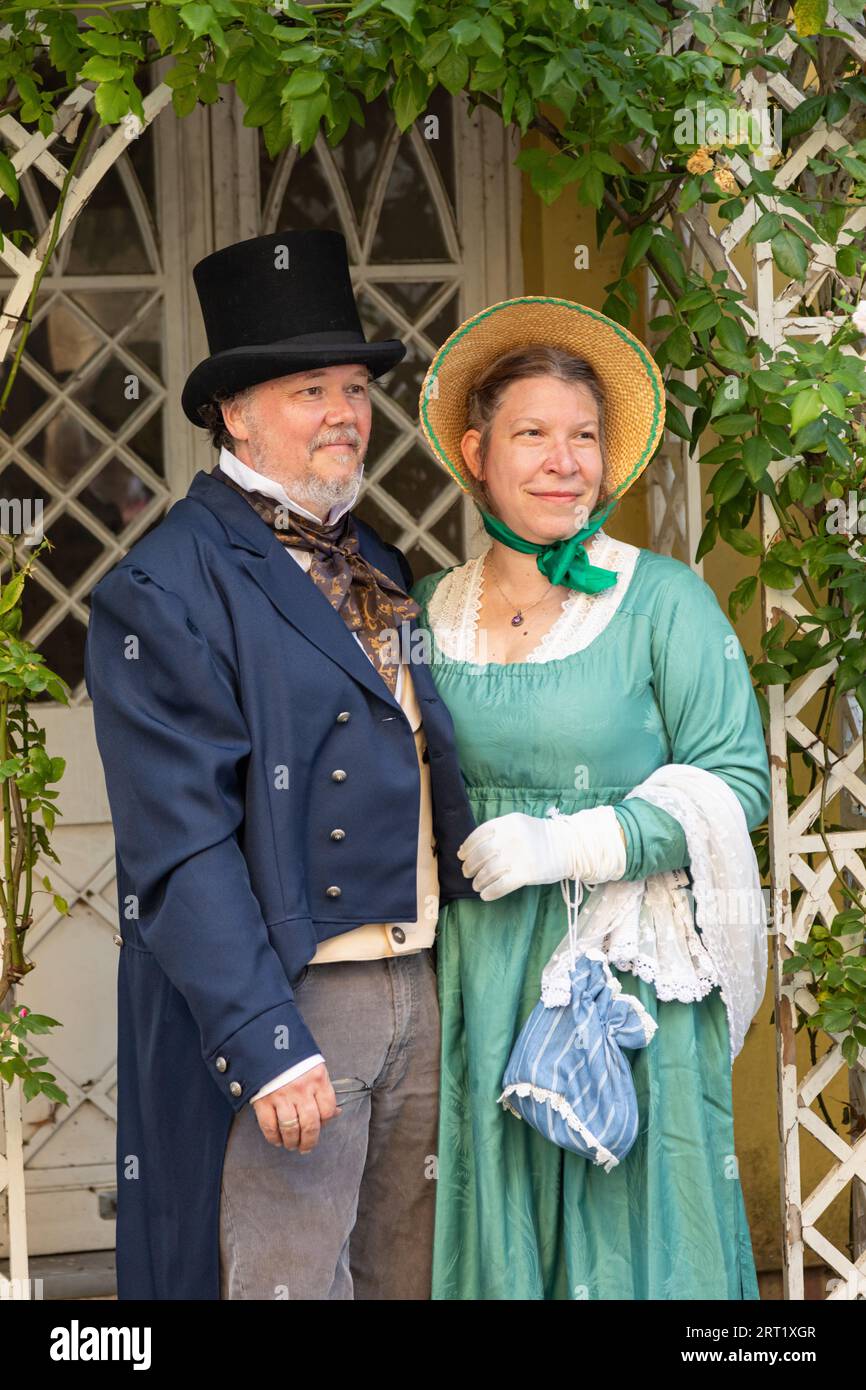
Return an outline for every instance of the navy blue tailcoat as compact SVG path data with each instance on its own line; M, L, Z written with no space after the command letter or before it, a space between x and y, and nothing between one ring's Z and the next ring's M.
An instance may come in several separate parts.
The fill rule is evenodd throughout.
M118 987L117 1271L120 1299L219 1299L219 1196L224 1152L233 1116L266 1081L320 1048L301 1017L291 987L322 941L363 923L415 921L419 776L414 737L404 712L341 618L244 498L206 471L198 471L185 497L93 589L84 667L114 825L121 936ZM457 761L451 717L435 689L427 662L415 660L412 671L427 737L442 902L477 895L463 875L455 850L475 826ZM413 577L404 556L356 518L361 554L405 588Z

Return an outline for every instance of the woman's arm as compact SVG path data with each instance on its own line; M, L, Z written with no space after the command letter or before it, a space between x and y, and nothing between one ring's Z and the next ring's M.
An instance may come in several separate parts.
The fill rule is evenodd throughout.
M720 776L737 795L751 831L767 816L770 800L770 775L760 714L742 646L709 585L686 566L668 584L652 637L653 684L671 747L669 762L694 765ZM614 811L625 833L627 857L624 880L634 880L648 875L689 865L685 836L679 822L663 810L636 796L615 804Z

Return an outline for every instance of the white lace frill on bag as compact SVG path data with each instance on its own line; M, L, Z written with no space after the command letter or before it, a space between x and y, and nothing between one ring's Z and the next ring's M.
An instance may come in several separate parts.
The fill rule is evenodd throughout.
M582 898L583 885L577 883L574 903L569 896L570 880L563 880L562 891L569 909L569 930L545 968L542 978L542 1000L548 1007L565 1002L570 995L570 970L576 954L598 947L610 964L652 983L659 1000L697 1001L718 984L728 1017L732 1062L741 1049L747 1030L763 998L767 974L766 906L744 812L737 798L721 777L689 764L669 764L657 769L629 794L655 804L679 820L686 838L693 882L694 915L684 870L669 871L631 882L607 881Z

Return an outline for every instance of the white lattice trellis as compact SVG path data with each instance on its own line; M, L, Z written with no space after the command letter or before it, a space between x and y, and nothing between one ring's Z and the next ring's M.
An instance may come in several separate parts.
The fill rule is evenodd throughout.
M833 659L789 687L768 687L772 800L769 822L773 901L773 948L779 1113L785 1298L803 1299L805 1253L808 1248L838 1275L827 1282L827 1299L866 1299L866 1247L850 1256L821 1233L816 1224L834 1200L858 1181L866 1184L866 1132L849 1143L812 1108L839 1075L847 1071L839 1037L825 1035L829 1047L802 1077L799 1073L795 1034L798 1006L808 1016L818 1008L803 976L782 976L783 963L807 937L816 918L829 925L839 909L830 892L836 876L823 839L815 828L822 804L842 795L861 817L866 811L862 732L856 706L848 703L839 740L842 751L824 745L807 722L807 708L836 670ZM750 288L731 259L760 214L752 200L740 217L717 232L699 207L676 217L674 227L692 254L727 272L727 284L752 295L745 305L754 331L776 352L790 336L826 342L841 321L839 316L805 314L835 266L836 249L816 245L803 284L791 281L778 292L770 244L764 241L751 248L753 280ZM699 456L689 454L679 439L666 440L649 512L653 544L692 563L701 529L702 493ZM735 90L741 106L760 111L775 101L786 112L792 112L809 96L784 74L767 74L763 80L753 71ZM820 121L775 172L776 187L788 190L811 158L848 144L845 119L837 128ZM866 829L852 828L826 837L837 864L861 888L866 887ZM813 789L792 812L788 803L788 738L814 762L818 778ZM795 620L813 608L808 596L798 587L789 591L764 590L764 617L767 630L783 617ZM821 1146L828 1168L812 1191L802 1192L801 1139L807 1133ZM866 38L830 7L827 20L862 64L866 59ZM866 207L852 207L838 239L842 246L862 237ZM861 1047L857 1065L850 1072L850 1099L862 1114L866 1053ZM762 496L760 518L765 547L778 537L778 520L767 497ZM749 171L742 158L731 156L730 166L741 185L750 181ZM795 52L795 43L787 36L774 51L788 64ZM774 481L780 481L794 460L781 460L770 466ZM688 21L678 31L675 47L681 47L693 34ZM771 168L772 155L763 150L754 161L759 169ZM638 163L647 168L652 152L631 150ZM650 300L651 313L660 312L661 297L656 286ZM792 886L803 890L796 912L792 912ZM766 211L779 211L777 199L763 198ZM806 857L823 856L815 870Z
M25 1204L21 1086L17 1079L11 1087L3 1087L4 1124L0 1128L3 1146L0 1155L0 1202L5 1204L8 1227L11 1282L0 1275L0 1295L25 1299L29 1294ZM9 114L0 117L0 138L8 151L19 179L25 179L32 169L60 190L68 172L51 151L59 138L87 114L94 95L88 86L79 86L59 106L50 135L29 132ZM70 231L99 184L128 149L130 138L136 138L171 101L171 88L160 83L144 99L144 120L120 125L94 149L84 168L70 179L60 218L57 245ZM53 230L52 219L46 214L32 250L25 254L7 235L0 250L0 259L14 279L0 315L0 362L6 359L49 247Z

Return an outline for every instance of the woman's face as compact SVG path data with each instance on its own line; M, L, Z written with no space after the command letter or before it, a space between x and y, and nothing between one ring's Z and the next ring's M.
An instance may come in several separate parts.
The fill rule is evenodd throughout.
M472 475L485 481L494 514L519 535L540 544L573 535L585 525L599 495L603 468L600 448L598 410L589 388L581 384L570 384L549 376L515 380L506 388L491 426L487 458L482 466L479 455L480 431L468 429L461 440L462 455Z

